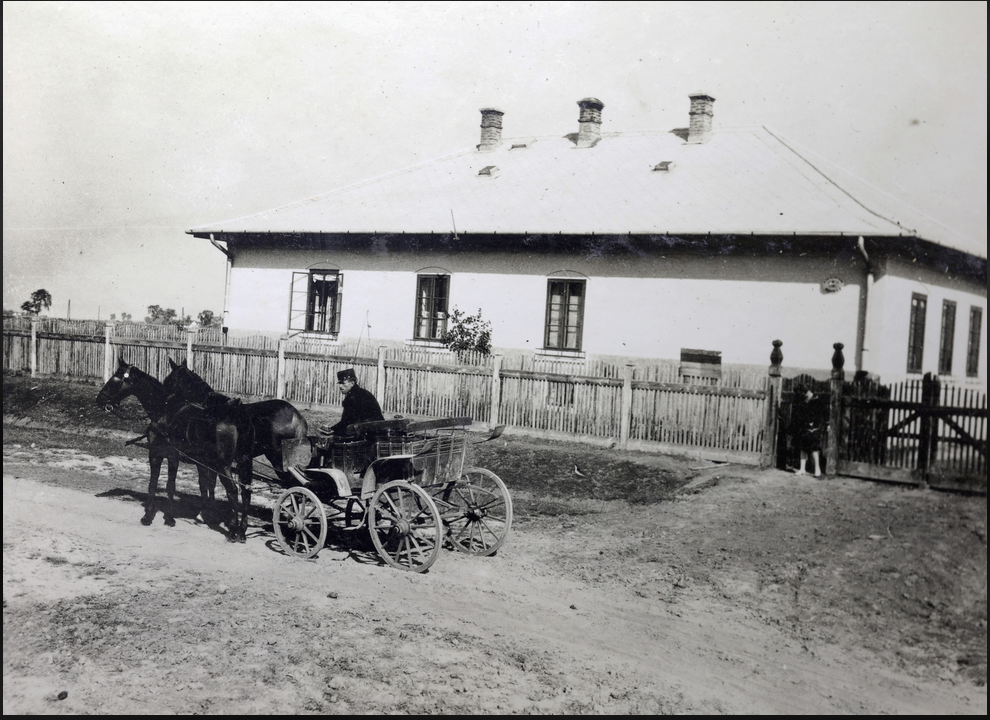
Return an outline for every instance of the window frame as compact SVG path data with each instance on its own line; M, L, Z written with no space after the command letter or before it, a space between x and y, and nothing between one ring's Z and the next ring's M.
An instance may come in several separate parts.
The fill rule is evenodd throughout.
M342 306L343 273L339 269L319 268L312 268L305 271L294 271L292 275L288 327L289 332L322 335L339 336Z
M970 311L970 319L967 346L966 375L972 378L979 377L981 342L983 314L983 308L979 306L971 306Z
M955 331L957 302L943 298L940 337L938 374L951 376L952 372L954 339Z
M907 358L907 374L919 374L923 372L924 341L927 307L927 296L919 293L912 293L909 323Z
M413 334L414 341L439 343L446 331L449 315L450 287L450 275L446 273L423 273L417 275L416 293L414 305ZM442 279L443 289L442 295L437 292L437 286ZM429 292L424 296L422 292L426 283L430 284ZM442 299L442 310L437 307L438 299ZM426 327L424 335L424 322Z
M549 351L576 353L582 352L584 319L587 297L587 283L586 279L566 278L548 278L543 344L543 349ZM565 287L561 296L558 318L554 323L554 285ZM574 296L580 298L577 308L572 308L571 300ZM576 296L572 294L574 287L580 287L580 294ZM556 344L551 343L552 335L556 335ZM571 323L573 314L577 315L576 322ZM573 338L573 346L569 346L569 341Z

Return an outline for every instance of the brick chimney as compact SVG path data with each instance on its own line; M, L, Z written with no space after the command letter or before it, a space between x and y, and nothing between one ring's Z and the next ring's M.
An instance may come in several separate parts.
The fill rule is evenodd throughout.
M689 143L706 143L712 132L713 105L715 98L705 93L697 93L689 96L691 101L689 114L690 118L687 141Z
M478 151L487 152L494 150L501 144L502 124L503 111L493 108L482 108L480 111L482 115L480 143L477 147Z
M577 102L580 108L579 121L579 130L576 143L578 148L593 147L601 138L601 112L604 105L599 99L588 97Z

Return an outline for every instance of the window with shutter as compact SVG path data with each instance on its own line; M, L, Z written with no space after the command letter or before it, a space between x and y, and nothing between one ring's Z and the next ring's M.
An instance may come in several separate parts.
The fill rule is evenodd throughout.
M290 294L289 331L338 335L340 329L343 276L338 270L311 270L306 272L293 272Z

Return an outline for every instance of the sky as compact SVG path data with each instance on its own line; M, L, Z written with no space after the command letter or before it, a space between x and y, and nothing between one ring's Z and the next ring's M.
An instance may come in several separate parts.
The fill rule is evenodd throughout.
M225 258L211 243L184 234L189 228L251 214L477 145L482 106L502 109L505 138L575 132L579 99L592 95L604 101L603 132L686 127L690 93L714 95L714 128L765 125L971 238L975 253L987 254L987 4L983 2L805 2L512 2L323 3L261 2L3 2L3 288L5 309L16 309L39 287L52 293L51 316L101 320L126 312L140 320L152 303L191 315L223 309Z

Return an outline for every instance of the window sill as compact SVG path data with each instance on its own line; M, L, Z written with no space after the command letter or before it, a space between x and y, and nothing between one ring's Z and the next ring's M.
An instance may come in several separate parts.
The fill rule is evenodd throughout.
M297 332L289 334L288 340L307 342L320 342L330 344L338 344L338 334L311 332Z
M440 340L423 340L413 339L403 341L405 346L425 349L429 349L435 351L442 351L448 353L452 352L446 348Z
M534 349L534 356L551 359L572 360L578 360L582 361L586 359L586 354L584 351L572 350L562 350L542 348L543 349Z

